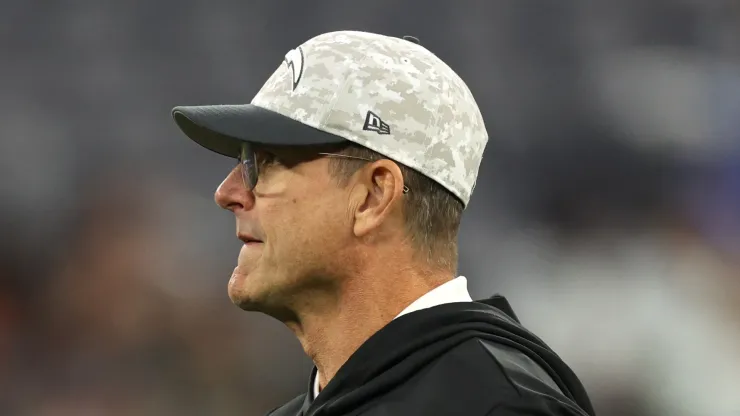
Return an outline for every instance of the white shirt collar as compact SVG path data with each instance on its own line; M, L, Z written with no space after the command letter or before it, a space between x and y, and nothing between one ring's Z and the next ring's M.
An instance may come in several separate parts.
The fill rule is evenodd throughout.
M473 301L467 289L467 281L464 276L460 276L443 284L428 292L409 305L393 319L395 319L403 315L416 311L429 308L440 305L449 303ZM320 392L319 381L318 377L314 376L313 385L313 397L316 398Z
M443 284L428 292L406 307L402 312L397 315L394 319L406 314L416 311L448 303L473 301L467 289L467 281L464 276L460 276Z

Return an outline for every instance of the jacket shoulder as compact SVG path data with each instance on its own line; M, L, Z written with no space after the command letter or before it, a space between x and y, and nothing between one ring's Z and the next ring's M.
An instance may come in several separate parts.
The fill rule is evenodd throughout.
M490 416L528 413L507 413L518 409L522 411L529 409L540 411L547 409L558 410L555 414L570 415L587 415L570 398L566 396L555 381L540 364L519 349L485 339L474 338L459 346L460 350L450 352L457 355L465 354L470 361L476 361L481 368L487 369L487 374L475 374L493 387L497 385L500 390L503 379L510 394L506 395L507 399L495 404ZM491 365L482 365L481 362L487 362Z
M548 374L546 370L529 356L520 350L509 346L487 340L475 339L470 342L475 344L476 348L480 349L479 355L496 363L498 368L516 390L523 388L527 390L533 390L562 395L563 393L553 378Z

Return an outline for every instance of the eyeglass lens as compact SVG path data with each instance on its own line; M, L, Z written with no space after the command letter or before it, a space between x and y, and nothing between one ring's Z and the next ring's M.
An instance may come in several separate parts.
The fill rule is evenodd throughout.
M248 144L244 143L242 145L238 160L239 162L242 178L245 186L249 191L253 190L256 184L258 176L256 158L256 154Z

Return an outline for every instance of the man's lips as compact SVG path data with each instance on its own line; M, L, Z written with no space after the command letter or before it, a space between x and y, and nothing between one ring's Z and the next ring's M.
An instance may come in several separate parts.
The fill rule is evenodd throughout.
M262 241L251 235L247 234L238 234L237 237L245 244L250 245L248 244L253 244L262 243Z

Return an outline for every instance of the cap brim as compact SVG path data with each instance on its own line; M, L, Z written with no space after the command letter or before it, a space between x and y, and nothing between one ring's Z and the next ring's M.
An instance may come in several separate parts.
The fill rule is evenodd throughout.
M310 126L278 113L252 104L239 105L179 106L172 109L172 115L176 123L186 136L207 149L223 155L236 158L239 154L243 142L273 145L316 145L342 143L348 140Z

